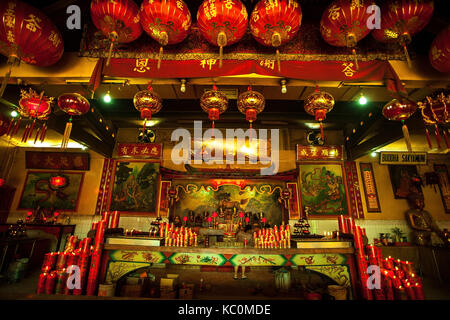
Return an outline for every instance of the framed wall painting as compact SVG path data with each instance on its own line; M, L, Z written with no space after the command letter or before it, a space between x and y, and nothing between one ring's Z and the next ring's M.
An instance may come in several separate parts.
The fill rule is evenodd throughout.
M160 174L160 161L119 160L115 160L110 188L109 211L118 211L126 215L156 215L158 209Z
M367 212L381 212L381 210L376 184L373 168L371 163L360 163L360 170L363 183Z
M296 183L286 183L286 185L290 192L290 197L288 201L288 205L289 219L299 219L300 217L300 208L298 196L298 184Z
M303 217L306 209L310 218L333 218L339 215L350 215L347 186L344 171L343 163L305 163L299 164L300 198L300 207L302 212Z
M414 192L422 194L422 190L421 186L413 182L412 177L419 177L416 166L412 165L389 165L388 167L392 186L395 199L406 199L408 196L408 194Z
M444 208L446 213L450 213L450 181L448 172L447 167L445 164L434 164L434 169L438 176L439 182L439 187L441 195Z
M84 177L84 173L79 172L41 171L28 171L17 210L31 210L35 209L39 206L46 209L51 208L58 210L73 212L77 211L80 192ZM51 189L49 180L51 176L57 174L62 174L67 177L69 181L66 187L56 190Z

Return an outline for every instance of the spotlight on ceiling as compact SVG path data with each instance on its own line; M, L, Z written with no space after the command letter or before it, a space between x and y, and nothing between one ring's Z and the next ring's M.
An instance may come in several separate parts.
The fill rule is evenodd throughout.
M281 92L284 94L288 93L287 92L286 81L284 78L282 81L281 79Z
M368 101L366 97L364 96L362 92L361 93L360 97L358 101L360 105L366 105Z
M180 90L183 94L184 93L186 92L186 79L181 79L181 83Z
M108 92L104 95L103 100L105 103L111 103L112 100L109 89Z
M372 152L371 155L371 157L377 157L377 152Z
M18 116L18 112L14 110L14 111L11 112L11 117L16 118Z

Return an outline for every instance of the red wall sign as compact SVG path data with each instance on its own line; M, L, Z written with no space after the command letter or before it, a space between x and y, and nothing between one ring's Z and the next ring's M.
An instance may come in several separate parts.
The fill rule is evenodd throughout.
M119 143L117 152L119 157L136 157L157 158L157 159L161 158L162 150L162 145L153 143Z
M343 160L343 146L321 146L301 145L297 145L297 161L302 161L302 160L306 161L317 160Z
M89 153L58 152L47 152L25 151L26 169L50 169L73 170L89 170Z

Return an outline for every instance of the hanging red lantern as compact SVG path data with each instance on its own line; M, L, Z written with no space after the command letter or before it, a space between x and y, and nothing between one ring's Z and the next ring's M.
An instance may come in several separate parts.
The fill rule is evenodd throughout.
M36 124L36 120L46 121L51 113L51 106L54 98L45 96L43 91L39 96L35 91L30 88L28 92L22 89L21 92L21 98L19 101L19 109L18 111L21 116L15 123L14 127L11 132L11 137L17 133L20 125L21 117L33 119L32 123L26 125L21 142L27 142L33 133ZM47 129L47 126L44 122L43 126L37 129L36 136L34 140L34 144L38 139L43 143Z
M58 190L67 187L67 186L69 182L69 178L65 175L59 174L55 174L57 175L53 175L49 178L50 188L54 190Z
M403 48L409 66L411 67L411 61L407 50L407 46L411 41L411 37L423 29L429 22L433 14L434 8L434 4L433 0L393 0L389 1L386 1L381 8L381 29L373 29L372 36L378 41L386 43L391 42L398 42Z
M108 66L111 58L113 48L116 43L129 43L139 38L142 33L142 28L139 21L139 8L133 0L92 0L90 8L91 16L93 22L96 28L100 30L104 35L108 37L110 44L106 65Z
M435 128L435 134L437 142L438 148L441 148L441 140L439 130L439 125L443 126L447 125L450 121L449 114L450 99L450 95L442 93L434 98L428 97L422 102L418 102L418 105L421 111L422 117L426 125L433 125ZM448 129L444 127L443 132L444 137L447 148L450 148L447 133ZM426 132L428 144L430 149L432 148L432 145L428 130L426 127Z
M408 151L410 152L412 151L411 142L408 129L405 123L406 120L410 118L410 116L414 114L417 109L417 104L414 102L406 98L400 98L400 100L394 99L389 102L383 107L382 112L383 115L386 119L394 121L400 121L402 124L402 129Z
M373 0L358 0L354 1L342 0L336 0L326 8L322 16L320 24L320 29L323 39L329 44L335 46L352 48L356 69L359 70L355 47L358 42L369 34L371 30L367 26L367 22L371 15L372 14L367 12L368 7L375 4Z
M437 35L432 44L429 53L429 59L432 66L437 70L444 73L450 73L450 26L449 26L443 30Z
M26 63L39 66L49 66L59 61L62 56L64 49L63 39L59 31L49 18L40 11L23 2L15 0L0 1L0 19L2 22L0 25L0 53L8 58L9 71L4 77L0 91L0 97L2 97L10 76L12 67L19 64L20 60Z
M253 36L260 44L277 48L276 53L279 72L281 70L278 47L290 41L297 33L301 25L302 15L300 4L293 0L280 0L274 1L266 0L262 0L257 3L250 17L250 30Z
M152 115L160 111L162 107L162 100L158 94L154 92L152 87L149 83L147 90L143 90L136 93L133 99L134 106L140 113L142 119L144 119L143 131L145 131L146 122L151 119Z
M214 84L213 90L209 90L205 92L202 96L200 100L200 105L203 110L208 113L208 118L212 121L212 125L213 131L215 126L214 122L219 120L219 115L226 111L228 106L228 99L224 93L218 90ZM214 131L213 134L214 137Z
M319 121L320 125L321 135L323 141L324 139L324 134L322 122L326 119L326 114L332 110L334 106L335 102L334 97L329 93L324 91L320 91L318 87L316 87L315 91L305 99L304 108L307 113L314 116L316 121Z
M66 127L64 132L63 139L61 144L61 148L67 148L72 128L72 116L78 116L86 114L90 108L90 104L88 100L80 94L76 93L64 93L58 97L57 103L59 108L66 113L70 115L69 121L66 123Z
M265 107L265 100L264 96L260 93L252 90L252 86L249 86L247 91L240 94L237 101L237 105L238 109L241 113L246 115L246 120L250 122L250 128L252 128L252 123L257 120L257 115L263 111Z
M236 43L243 37L247 29L248 21L248 14L244 5L238 0L205 0L200 6L197 13L197 22L200 32L207 41L212 44L220 47L220 56L219 67L222 67L223 47Z
M188 6L181 0L144 0L141 5L140 12L140 22L145 32L154 39L159 42L161 46L159 54L157 67L159 70L163 52L163 46L175 44L182 42L187 36L191 27L192 20Z

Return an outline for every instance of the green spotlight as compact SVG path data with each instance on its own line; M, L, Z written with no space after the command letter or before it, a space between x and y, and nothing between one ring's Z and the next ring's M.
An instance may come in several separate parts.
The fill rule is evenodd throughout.
M359 99L359 104L362 105L366 105L368 101L366 97L362 94L361 95Z
M110 93L110 91L109 91L104 95L103 99L105 103L110 103L112 100Z
M11 116L14 118L16 118L18 115L17 110L16 112L15 110L11 112Z

